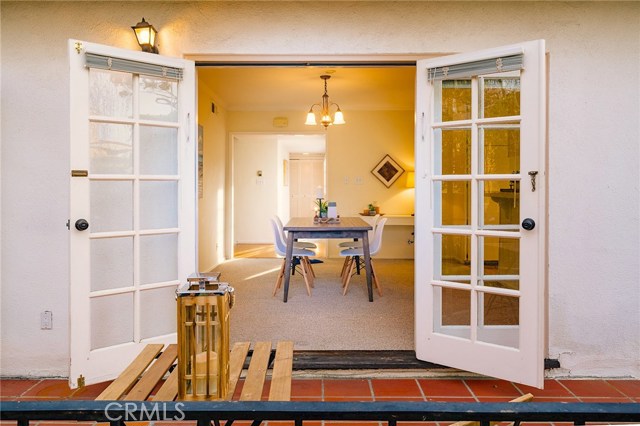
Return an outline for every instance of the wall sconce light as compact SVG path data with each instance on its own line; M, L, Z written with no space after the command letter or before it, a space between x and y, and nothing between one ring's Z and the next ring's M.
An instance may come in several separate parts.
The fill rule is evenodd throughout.
M131 27L136 35L137 41L140 46L144 52L154 53L158 54L158 50L155 45L155 41L157 32L156 29L143 18L142 17L142 21Z

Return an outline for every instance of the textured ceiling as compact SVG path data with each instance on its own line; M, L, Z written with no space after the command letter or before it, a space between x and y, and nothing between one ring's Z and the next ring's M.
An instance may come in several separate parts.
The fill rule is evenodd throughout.
M219 98L218 102L230 111L269 111L308 110L312 103L320 103L324 88L320 75L330 72L331 78L328 82L328 93L331 101L337 103L345 112L351 110L413 110L415 102L415 66L379 67L340 67L324 68L312 66L290 66L242 67L198 67L199 84L207 85Z

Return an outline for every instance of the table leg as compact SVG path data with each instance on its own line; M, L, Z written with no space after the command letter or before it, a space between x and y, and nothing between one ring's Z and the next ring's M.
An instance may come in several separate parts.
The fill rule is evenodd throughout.
M286 251L285 262L284 290L283 302L287 303L289 286L291 276L292 256L293 251L294 233L293 231L289 231L288 234Z
M369 241L368 236L368 232L364 230L363 235L363 250L364 256L367 286L369 301L373 303L372 275L371 263Z

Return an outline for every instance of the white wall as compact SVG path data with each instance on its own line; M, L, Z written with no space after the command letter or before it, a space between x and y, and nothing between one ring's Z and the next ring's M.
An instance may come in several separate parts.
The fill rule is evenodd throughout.
M69 132L66 39L75 38L137 50L130 27L143 16L159 29L160 52L174 57L190 53L237 54L376 54L458 52L545 38L550 55L549 106L549 357L559 357L568 375L640 375L639 190L640 41L637 30L640 22L639 2L373 2L156 2L151 9L146 2L2 2L1 6L2 156L2 375L67 376L68 363L68 234L64 225L68 217ZM54 311L54 330L39 330L39 313L44 310Z
M272 243L274 238L269 219L278 213L277 207L278 189L281 178L278 172L278 148L277 136L249 136L235 135L233 139L233 150L234 236L234 243Z

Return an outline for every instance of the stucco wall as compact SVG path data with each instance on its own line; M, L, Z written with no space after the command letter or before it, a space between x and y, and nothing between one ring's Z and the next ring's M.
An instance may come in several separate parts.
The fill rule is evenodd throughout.
M137 50L130 28L143 16L158 28L161 53L175 57L190 53L299 54L370 54L459 52L543 38L550 53L549 106L549 357L559 357L568 375L640 375L639 194L640 37L640 3L480 2L371 2L180 2L170 3L120 2L2 2L1 6L2 157L2 375L64 376L68 374L68 289L69 269L67 228L69 196L68 65L65 40L73 38ZM53 310L54 330L39 330L39 312Z

